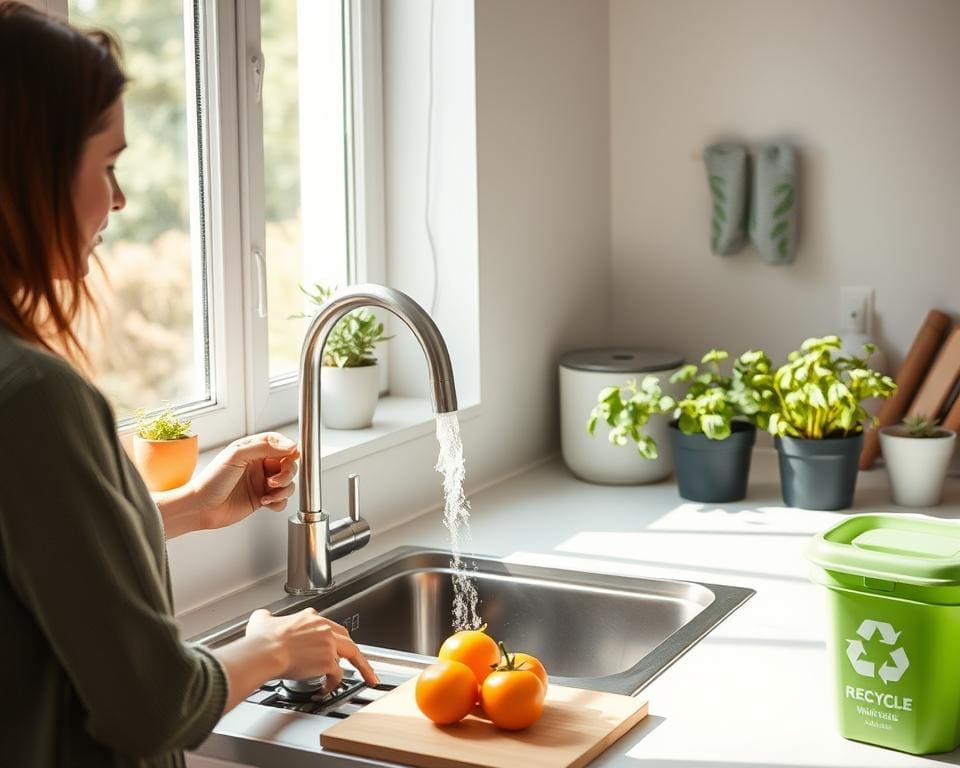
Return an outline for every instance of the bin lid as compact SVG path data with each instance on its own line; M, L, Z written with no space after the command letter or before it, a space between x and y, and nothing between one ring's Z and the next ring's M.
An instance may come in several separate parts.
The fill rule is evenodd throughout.
M641 373L676 369L684 363L682 355L662 349L637 347L612 347L608 348L584 349L567 352L560 357L560 366L568 369L599 372L628 373Z
M826 570L923 586L960 586L960 523L900 514L869 514L852 517L816 536L808 552L808 560Z

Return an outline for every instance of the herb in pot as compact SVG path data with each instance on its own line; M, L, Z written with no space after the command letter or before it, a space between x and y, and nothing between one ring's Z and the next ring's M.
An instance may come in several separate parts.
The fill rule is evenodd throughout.
M394 338L384 334L384 326L373 313L365 309L357 309L344 316L333 328L325 344L322 364L331 367L350 368L371 366L376 364L377 360L373 355L376 344ZM301 288L304 294L319 308L333 295L335 289L316 283L311 290ZM302 313L293 317L300 318L313 316Z
M137 436L147 440L178 440L187 437L191 426L191 421L179 418L173 408L168 406L155 416L148 418L145 410L141 409L136 412L136 419L138 427Z
M634 379L622 387L612 386L601 391L587 425L588 432L594 435L598 421L603 420L610 426L609 440L613 444L622 446L635 441L639 454L648 459L658 458L658 448L653 438L642 431L653 414L672 414L683 434L702 434L712 440L723 440L731 435L733 420L741 420L764 427L773 409L771 361L764 352L751 350L740 355L734 362L731 375L722 374L720 364L730 356L726 351L713 349L700 358L705 371L693 364L685 365L670 377L671 383L686 383L687 387L684 396L678 399L664 393L657 376L647 376L639 384Z
M788 362L778 368L772 377L773 411L768 418L767 429L774 436L819 440L862 433L866 425L875 419L864 409L862 402L870 398L888 398L897 388L892 378L870 369L867 362L875 347L870 344L864 346L865 358L840 356L841 340L836 335L819 338L811 338L804 341L800 349L789 353Z

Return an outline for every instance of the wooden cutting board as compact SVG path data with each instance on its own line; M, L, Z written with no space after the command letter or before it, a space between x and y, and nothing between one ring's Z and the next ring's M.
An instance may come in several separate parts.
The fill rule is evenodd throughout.
M417 680L413 679L322 733L321 744L326 749L425 768L578 768L587 764L647 715L647 701L615 694L549 685L543 715L534 725L524 731L512 732L499 730L489 721L473 715L454 725L436 726L417 709L414 694Z

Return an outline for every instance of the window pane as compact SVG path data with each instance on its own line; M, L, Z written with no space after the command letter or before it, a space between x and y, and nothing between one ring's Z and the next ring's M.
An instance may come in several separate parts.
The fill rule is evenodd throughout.
M131 79L124 96L128 148L119 159L117 176L127 198L126 209L113 215L98 251L106 277L95 267L91 272L91 285L104 317L102 328L88 321L81 331L92 356L98 384L111 400L120 418L129 417L136 408L154 409L167 402L177 405L210 400L209 345L205 307L206 277L199 209L200 192L198 112L194 85L196 81L193 18L186 19L183 0L69 0L69 14L74 23L117 30L123 50L125 70Z
M347 281L347 240L342 9L340 0L262 0L261 44L265 60L263 100L269 360L269 374L272 380L297 373L301 345L307 322L290 317L296 313L314 311L299 289L318 283L343 286Z

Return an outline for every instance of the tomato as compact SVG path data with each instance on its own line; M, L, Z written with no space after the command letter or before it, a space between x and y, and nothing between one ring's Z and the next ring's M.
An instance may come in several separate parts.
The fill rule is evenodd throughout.
M529 671L536 675L546 690L548 684L548 678L547 673L542 663L535 657L525 653L518 652L511 655L513 660L513 664L515 668Z
M435 723L443 725L458 722L471 712L477 700L478 694L478 685L472 669L459 662L447 660L431 665L422 671L417 680L415 691L416 702L422 713Z
M486 678L481 687L481 705L485 713L497 727L508 730L520 730L526 728L536 722L542 714L546 688L534 672L525 670L509 669L501 667Z
M446 639L439 650L438 655L441 660L451 660L460 662L468 666L474 673L478 684L482 683L499 661L500 653L496 642L481 629L477 630L465 630L457 632Z

